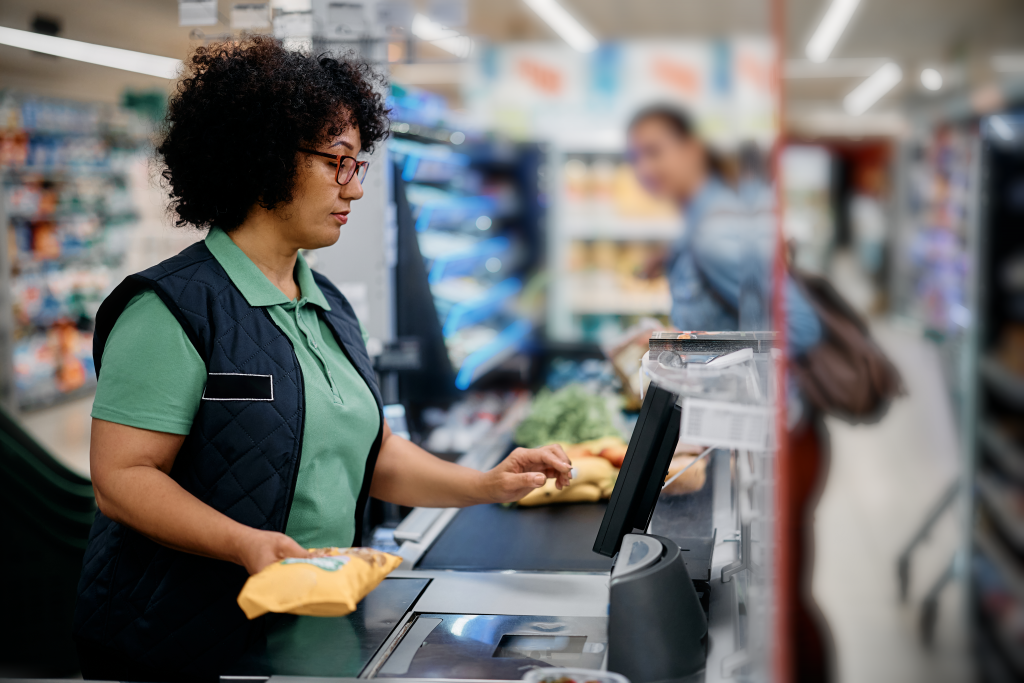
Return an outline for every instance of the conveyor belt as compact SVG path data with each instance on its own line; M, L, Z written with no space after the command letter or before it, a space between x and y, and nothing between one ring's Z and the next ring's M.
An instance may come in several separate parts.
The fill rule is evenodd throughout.
M499 571L504 570L553 572L560 571L609 572L613 560L596 554L592 548L607 506L605 502L548 506L533 508L507 508L497 505L483 505L466 508L458 512L417 564L417 568L469 571ZM714 469L709 463L706 483L700 491L681 496L667 496L660 500L655 511L652 531L676 541L684 551L684 560L692 579L709 580L715 532L712 521ZM714 453L712 457L729 457L725 451Z
M592 547L607 505L602 502L559 505L533 508L506 508L499 505L479 505L461 510L447 526L420 561L416 568L473 571L561 571L610 572L612 561L593 552Z

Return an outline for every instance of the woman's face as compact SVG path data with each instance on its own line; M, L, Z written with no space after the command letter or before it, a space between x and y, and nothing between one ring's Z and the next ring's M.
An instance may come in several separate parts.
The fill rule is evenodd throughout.
M630 159L640 182L652 195L678 202L686 202L699 187L706 173L703 148L697 140L680 136L664 121L656 116L639 122L629 131L628 142Z
M317 249L335 244L340 236L342 226L348 222L352 202L363 197L363 190L358 176L354 175L346 185L340 185L336 182L337 166L335 161L325 157L299 152L296 179L291 203L276 208L273 212L292 243L299 249ZM352 126L343 133L314 148L324 153L358 157L361 150L359 129Z

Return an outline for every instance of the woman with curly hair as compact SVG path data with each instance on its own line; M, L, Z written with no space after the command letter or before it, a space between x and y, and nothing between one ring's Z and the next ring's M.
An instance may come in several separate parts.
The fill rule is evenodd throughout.
M449 507L516 500L552 477L567 485L571 465L557 446L517 451L488 473L444 462L389 431L360 323L338 288L308 266L298 251L328 247L340 239L354 202L360 199L368 162L360 158L385 137L389 126L378 74L355 60L287 51L273 38L256 36L195 50L170 102L164 138L157 149L178 225L208 230L207 238L155 267L128 277L105 301L97 316L94 347L98 384L92 415L91 469L98 509L84 563L75 620L82 669L87 679L178 680L215 677L259 658L288 620L272 615L248 622L235 600L247 577L279 559L308 557L306 548L359 545L363 505L369 495L405 506Z

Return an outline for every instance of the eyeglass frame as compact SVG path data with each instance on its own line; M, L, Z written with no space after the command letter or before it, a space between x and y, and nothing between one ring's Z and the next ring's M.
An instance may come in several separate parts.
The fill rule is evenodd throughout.
M338 185L342 186L346 185L363 170L363 174L360 178L361 183L368 169L369 161L361 161L351 156L338 154L336 155L304 148L297 148L299 152L315 155L335 160L337 164L336 181ZM340 177L344 159L352 159L355 164L354 169L349 177L345 182L341 182Z

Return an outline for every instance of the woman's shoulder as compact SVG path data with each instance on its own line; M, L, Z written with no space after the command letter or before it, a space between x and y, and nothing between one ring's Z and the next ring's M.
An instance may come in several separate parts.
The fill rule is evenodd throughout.
M187 342L187 346L176 344L186 351L190 350L198 355L178 321L156 291L150 288L146 288L133 295L115 322L105 346L129 344L143 344L150 347L157 345L165 347L169 339L183 340Z

